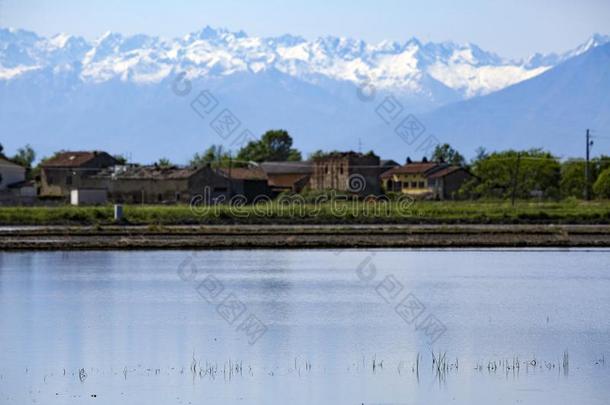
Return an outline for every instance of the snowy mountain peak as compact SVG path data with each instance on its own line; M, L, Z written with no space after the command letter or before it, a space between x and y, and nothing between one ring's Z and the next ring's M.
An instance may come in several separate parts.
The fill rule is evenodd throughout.
M524 60L522 64L528 68L536 68L542 66L555 66L569 59L582 54L596 47L610 43L610 36L597 33L595 33L586 41L577 47L560 54L554 53L545 55L537 53Z
M194 32L187 35L182 40L187 44L196 41L205 41L216 44L226 43L238 39L243 39L249 36L243 31L232 32L225 28L214 28L208 25L199 31Z
M427 86L440 87L454 92L463 98L486 94L535 76L571 57L610 41L610 37L596 34L580 46L561 55L534 55L525 60L511 61L484 50L474 44L457 44L452 42L422 43L418 38L411 38L404 42L386 41L373 45L357 39L328 36L309 41L301 37L290 35L267 38L250 37L245 32L207 26L180 39L164 40L146 35L123 36L119 33L107 32L91 42L66 34L58 34L49 38L43 38L30 31L0 28L0 79L11 80L40 69L54 69L59 65L82 66L81 80L99 83L115 78L142 84L160 82L181 68L188 67L190 78L224 77L238 73L255 73L274 70L306 82L315 83L323 79L357 83L367 81L381 89L405 94L429 96L435 92Z
M270 128L286 128L293 134L298 148L307 152L320 148L328 150L344 148L360 137L375 151L395 159L413 154L417 145L408 145L378 116L378 105L390 93L402 104L401 114L394 121L415 113L430 133L466 152L478 146L509 148L512 137L521 137L520 144L536 146L545 133L545 145L559 145L548 140L560 133L567 138L588 126L600 128L609 127L607 70L610 47L607 36L595 35L575 49L562 54L536 55L524 60L509 60L470 43L420 41L416 38L372 44L356 39L328 36L312 40L290 35L261 38L219 28L206 27L178 39L165 39L147 35L125 35L110 32L91 40L63 33L46 38L29 31L0 28L0 117L5 138L1 140L10 151L30 142L43 156L73 144L81 148L133 153L134 159L148 161L164 155L185 162L195 150L224 141L208 125L214 117L203 121L187 104L205 88L219 101L215 115L228 108L241 122L235 137L226 139L226 148L238 148L235 143L245 129L257 135ZM173 95L170 82L183 71L193 84L189 98ZM357 97L356 87L365 82L376 89L373 104Z
M420 48L422 47L422 43L417 38L413 37L411 38L405 42L404 47L405 48L411 47L416 48Z
M608 35L604 35L597 33L595 33L587 42L576 49L582 53L588 51L588 50L598 46L603 45L610 42L610 36Z
M303 37L286 34L278 37L265 38L265 42L270 45L278 45L291 47L307 42Z
M107 31L101 35L96 41L98 44L110 41L114 41L119 40L123 37L120 33L115 33L111 31Z
M62 48L66 46L73 38L71 35L65 33L61 33L55 35L50 38L48 42L52 45L57 48Z

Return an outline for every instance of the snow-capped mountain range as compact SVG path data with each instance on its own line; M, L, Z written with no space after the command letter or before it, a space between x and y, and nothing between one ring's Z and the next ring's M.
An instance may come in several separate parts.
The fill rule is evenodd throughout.
M571 144L550 142L539 134L579 131L583 125L602 124L610 112L604 96L610 92L605 56L588 56L594 50L610 47L610 36L595 35L576 48L560 54L537 54L518 60L507 59L471 44L423 43L418 40L372 44L353 39L326 37L310 41L292 35L270 38L251 37L243 33L207 27L200 31L172 40L144 35L125 36L110 32L92 41L65 33L46 38L29 31L0 28L0 142L8 152L30 142L42 157L60 149L102 149L131 156L136 161L152 161L165 156L182 163L211 144L221 144L232 150L239 146L221 137L189 107L192 99L202 89L210 90L222 107L230 110L240 121L239 133L246 128L257 136L269 128L285 128L294 136L296 146L306 153L318 149L356 150L359 145L400 161L407 155L421 153L400 142L392 127L384 124L375 108L390 93L404 106L404 113L416 113L439 139L450 139L454 146L469 148L462 153L472 153L472 145L495 147L534 145L570 153ZM186 98L172 93L172 81L185 72L196 91ZM532 107L498 121L498 110L505 115L528 99ZM358 87L376 88L375 102L359 98ZM581 58L588 63L572 63L559 74L550 74L568 62ZM523 90L517 98L504 91L523 84ZM519 144L511 128L527 135ZM553 115L539 106L559 105ZM520 126L506 125L514 121L527 122ZM458 117L469 117L466 122L456 123ZM577 89L576 83L583 83L584 92ZM599 100L592 104L577 100Z
M202 30L177 39L169 40L143 35L126 36L109 32L92 41L66 34L59 34L49 38L41 37L32 32L12 29L0 29L0 80L12 80L26 73L50 67L55 72L74 71L83 82L98 83L116 79L141 84L154 84L179 71L187 71L188 77L219 77L246 72L257 73L274 69L280 72L310 83L316 83L324 78L355 83L367 83L381 89L428 98L435 105L443 104L445 100L435 98L437 92L434 87L446 87L465 99L490 93L538 75L561 62L599 45L610 41L608 36L595 35L576 49L560 54L541 55L537 54L523 60L510 60L483 50L473 44L439 43L423 43L414 38L402 43L389 41L373 44L348 38L326 37L311 41L289 35L272 38L250 37L244 33L206 27Z

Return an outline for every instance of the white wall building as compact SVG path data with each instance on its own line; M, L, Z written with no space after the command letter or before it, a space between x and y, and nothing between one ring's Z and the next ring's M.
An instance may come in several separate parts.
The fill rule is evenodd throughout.
M0 157L0 190L6 190L9 185L16 183L23 182L25 179L25 175L26 169L23 167L1 156Z

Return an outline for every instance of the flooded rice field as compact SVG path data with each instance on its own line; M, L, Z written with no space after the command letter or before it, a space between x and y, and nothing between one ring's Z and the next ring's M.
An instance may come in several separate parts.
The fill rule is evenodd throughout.
M36 252L0 253L0 403L194 404L199 403L248 404L540 404L607 404L610 397L610 367L605 363L610 353L610 250L530 250L317 250L85 252Z

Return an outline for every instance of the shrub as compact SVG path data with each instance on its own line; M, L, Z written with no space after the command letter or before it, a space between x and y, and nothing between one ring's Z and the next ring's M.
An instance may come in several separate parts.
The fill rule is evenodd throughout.
M593 191L597 197L602 198L610 198L610 168L606 168L605 170L601 172L597 179L597 180L593 186Z

